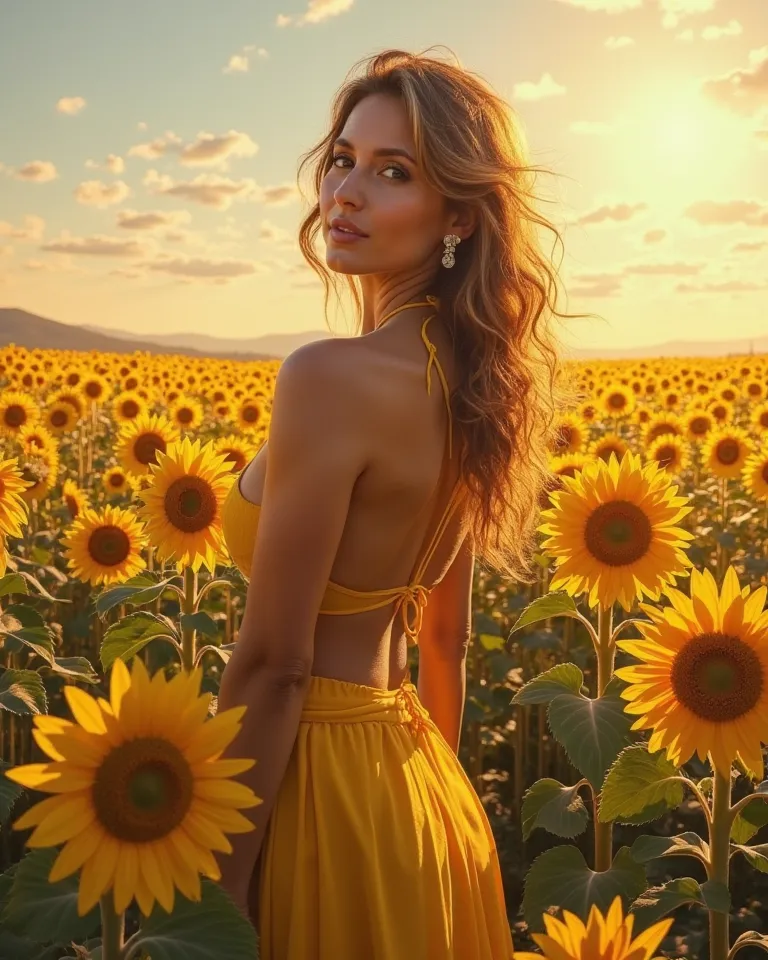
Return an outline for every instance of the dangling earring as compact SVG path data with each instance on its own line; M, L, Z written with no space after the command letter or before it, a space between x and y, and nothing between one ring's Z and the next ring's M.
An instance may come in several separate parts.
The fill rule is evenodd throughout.
M442 260L443 267L452 268L455 264L455 258L454 253L456 245L461 242L461 238L458 236L453 234L444 236L444 243L446 248Z

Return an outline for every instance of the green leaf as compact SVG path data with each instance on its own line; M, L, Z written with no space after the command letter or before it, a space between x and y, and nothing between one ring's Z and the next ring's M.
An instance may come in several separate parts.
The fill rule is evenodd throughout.
M550 704L548 714L549 724L553 734L565 749L573 764L590 782L596 791L600 790L607 771L614 762L622 749L631 742L630 730L633 719L624 712L624 701L619 697L615 687L608 686L604 695L593 700L578 694L570 693L556 697Z
M18 573L10 573L0 577L0 597L12 594L28 594L27 586L23 577Z
M50 631L39 612L30 606L20 604L9 606L0 616L0 634L3 638L3 646L10 652L15 652L8 640L14 640L23 647L30 649L49 665L53 662L54 641Z
M13 883L1 921L11 932L39 943L54 941L59 943L74 940L82 940L98 931L100 922L100 911L98 905L82 918L77 916L77 904L79 881L79 872L54 884L49 883L48 877L59 852L58 848L34 849L18 863Z
M219 632L217 624L206 611L199 611L192 614L182 614L179 620L181 629L193 629L204 635L216 638Z
M100 657L103 668L106 672L118 657L127 662L144 648L147 644L160 635L168 636L169 630L166 620L146 611L139 611L108 627L100 651Z
M0 760L0 825L6 822L17 799L23 794L24 790L21 786L10 780L5 777L4 771L11 768L13 765L3 760Z
M580 619L577 607L572 597L564 592L551 592L533 601L525 607L512 627L509 636L533 623L556 616L570 616Z
M639 863L645 863L653 859L664 857L680 855L680 856L689 855L694 856L698 859L709 857L709 845L694 832L687 832L673 837L653 836L647 835L636 838L630 851L634 859Z
M74 678L82 682L96 684L100 682L100 678L89 661L83 657L65 657L63 658L54 658L53 662L50 666L51 672L57 674Z
M33 670L26 670L6 669L0 676L0 709L4 709L17 714L38 714L47 712L47 699L45 689L38 673Z
M104 590L96 597L94 604L97 614L102 617L112 608L122 603L129 603L133 606L151 602L160 597L169 584L178 579L177 575L162 580L158 575L144 571L119 584Z
M582 833L586 828L589 819L589 815L576 786L565 786L556 780L546 778L538 781L531 786L524 796L522 808L522 818L523 836L526 840L535 828L540 827L558 836L572 838Z
M603 787L598 818L602 822L621 821L622 817L635 815L657 803L663 802L666 807L673 809L681 804L683 799L683 784L679 782L679 770L666 759L663 750L650 754L644 744L634 744L622 750L606 776Z
M549 703L555 698L566 693L578 694L583 682L583 673L579 667L571 663L564 663L555 666L538 675L528 682L516 693L511 702L513 704L527 705L542 703Z
M731 852L740 851L754 868L764 873L768 873L768 844L749 846L738 844L731 844Z
M606 912L617 894L621 896L625 906L641 893L647 883L644 869L632 859L627 846L619 849L610 868L603 872L591 871L578 847L562 845L548 850L534 860L526 876L523 909L526 921L533 932L541 932L544 928L542 916L553 907L567 909L586 921L592 904L596 904L602 912Z
M744 807L735 817L731 828L730 839L737 844L744 844L757 834L760 829L768 823L768 803L765 798L755 794L755 799Z
M504 642L503 638L500 634L496 635L484 633L477 636L481 644L486 651L499 650L504 649Z
M23 571L19 571L16 575L21 577L35 588L36 593L45 599L62 604L68 604L74 601L61 597L55 597L49 593L33 575ZM30 591L26 590L23 592L27 593Z
M728 913L730 908L730 894L727 886L716 881L708 881L701 885L692 878L683 877L672 880L662 885L648 889L633 902L631 910L636 913L643 927L654 923L681 905L688 903L695 903L715 912Z
M203 877L201 881L202 895L200 902L192 902L176 892L173 911L169 915L157 904L136 935L129 941L132 949L139 945L155 960L220 960L225 957L229 960L252 960L259 957L256 934L252 926L234 905L221 886Z

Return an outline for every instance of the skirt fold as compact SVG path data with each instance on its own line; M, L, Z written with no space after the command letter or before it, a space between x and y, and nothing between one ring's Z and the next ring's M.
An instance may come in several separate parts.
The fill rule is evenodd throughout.
M264 845L259 888L261 957L265 960L511 960L513 952L496 847L487 816L462 766L430 718L410 681L391 691L313 676L300 722L296 743L272 813Z

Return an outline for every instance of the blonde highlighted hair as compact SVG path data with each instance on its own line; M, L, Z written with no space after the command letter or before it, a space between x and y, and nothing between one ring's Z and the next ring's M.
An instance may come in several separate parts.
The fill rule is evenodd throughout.
M554 481L547 460L554 443L558 416L582 399L567 377L551 327L552 317L582 317L595 315L560 313L556 308L558 274L541 252L536 226L550 229L563 246L559 230L534 210L532 189L536 172L549 172L528 165L525 138L507 103L479 77L459 64L392 49L357 62L349 74L363 64L362 76L348 76L333 100L329 133L300 159L298 178L310 163L314 196L298 233L303 257L324 283L326 324L331 290L340 301L345 284L355 306L358 334L362 328L363 300L357 276L333 274L313 249L322 227L319 198L322 181L332 163L333 146L353 108L370 94L392 95L403 103L412 128L417 160L426 180L451 203L471 206L477 213L477 228L456 251L453 269L439 269L431 292L440 298L440 316L452 334L460 367L459 382L450 399L462 455L462 477L468 492L469 529L476 557L488 570L530 584L537 578L530 573L539 512Z

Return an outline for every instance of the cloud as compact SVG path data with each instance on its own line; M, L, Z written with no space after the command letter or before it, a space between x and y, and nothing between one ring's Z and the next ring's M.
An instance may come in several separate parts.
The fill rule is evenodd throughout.
M81 112L86 104L85 99L79 96L74 97L63 97L59 99L56 105L58 112L68 115L75 115Z
M759 110L768 107L768 45L749 52L750 66L732 71L724 75L704 82L701 88L702 94L712 102L727 108L742 115L755 113Z
M155 169L150 169L142 180L143 184L157 194L178 197L218 209L228 209L234 200L249 200L258 197L260 193L255 181L249 178L234 180L214 174L201 174L190 181L178 181L167 175L161 175Z
M132 210L122 210L117 213L117 226L124 229L135 230L151 230L162 227L167 227L191 221L191 216L188 211L152 211L140 212Z
M59 175L53 162L36 160L28 162L19 168L8 168L9 173L17 179L26 180L36 182L47 182L56 179Z
M0 245L0 256L12 256L14 253L14 246L7 244L5 245Z
M232 129L226 133L217 135L202 130L193 141L185 145L181 138L171 131L149 143L138 144L129 149L129 156L138 156L144 159L155 159L172 153L178 155L180 163L186 166L225 166L230 159L236 157L252 157L258 152L259 146L246 133Z
M647 209L647 204L641 202L636 204L622 203L610 205L604 204L578 217L573 223L581 225L609 222L627 222Z
M607 49L612 50L622 49L626 47L635 45L634 39L625 35L616 37L612 36L608 37L604 42L604 45Z
M144 121L139 121L137 124L137 129L138 129L142 131L146 130L148 127L147 123Z
M302 15L293 17L287 15L279 14L276 19L276 26L283 27L293 24L299 28L308 24L315 24L349 11L353 7L354 0L308 0L307 9Z
M126 183L119 180L109 184L95 180L83 182L75 189L74 195L78 202L85 205L100 207L104 207L120 203L130 195L131 191Z
M248 54L255 52L257 57L266 59L269 55L267 50L263 47L258 47L254 44L244 46L242 53L232 55L229 60L227 65L222 69L222 73L241 73L248 72L250 68L250 59Z
M140 272L123 268L119 268L109 272L111 276L116 276L127 279L139 279L143 276Z
M290 183L277 186L264 188L262 192L262 198L264 203L268 205L279 206L291 202L298 197L298 190L295 185Z
M642 7L642 0L557 0L566 5L592 13L599 13L618 14Z
M153 248L148 244L132 240L126 240L100 235L88 237L78 237L72 236L65 232L60 238L41 245L40 249L49 252L55 252L79 255L118 257L146 256Z
M261 221L258 236L259 240L272 242L279 245L286 244L293 244L294 240L294 235L287 230L277 226L265 219Z
M26 215L24 219L25 223L25 227L15 227L11 224L4 221L0 221L0 237L8 237L20 240L32 240L36 241L42 239L45 227L45 221L40 217L36 215Z
M551 75L547 72L542 76L541 80L535 83L531 81L525 81L515 84L513 88L513 96L519 100L528 101L536 101L550 98L554 96L561 96L565 94L566 88L555 81Z
M702 39L706 41L718 40L724 37L737 36L743 34L743 27L737 20L731 19L726 26L720 26L712 25L704 28L701 33Z
M122 157L114 154L109 154L104 163L104 167L109 173L119 174L123 173L125 169L125 163ZM85 163L86 168L91 169L101 169L101 164L88 158Z
M730 226L736 224L764 227L768 226L768 203L761 203L757 201L731 200L733 201L701 201L691 204L683 211L683 215L702 226Z
M675 292L684 293L735 293L759 291L768 289L768 283L757 283L753 281L737 280L727 280L725 281L717 281L703 282L698 284L680 283L675 286Z
M256 261L237 259L227 259L217 260L206 258L161 257L157 259L140 265L150 271L167 273L170 275L208 281L227 281L235 278L263 272L267 272L267 268Z

